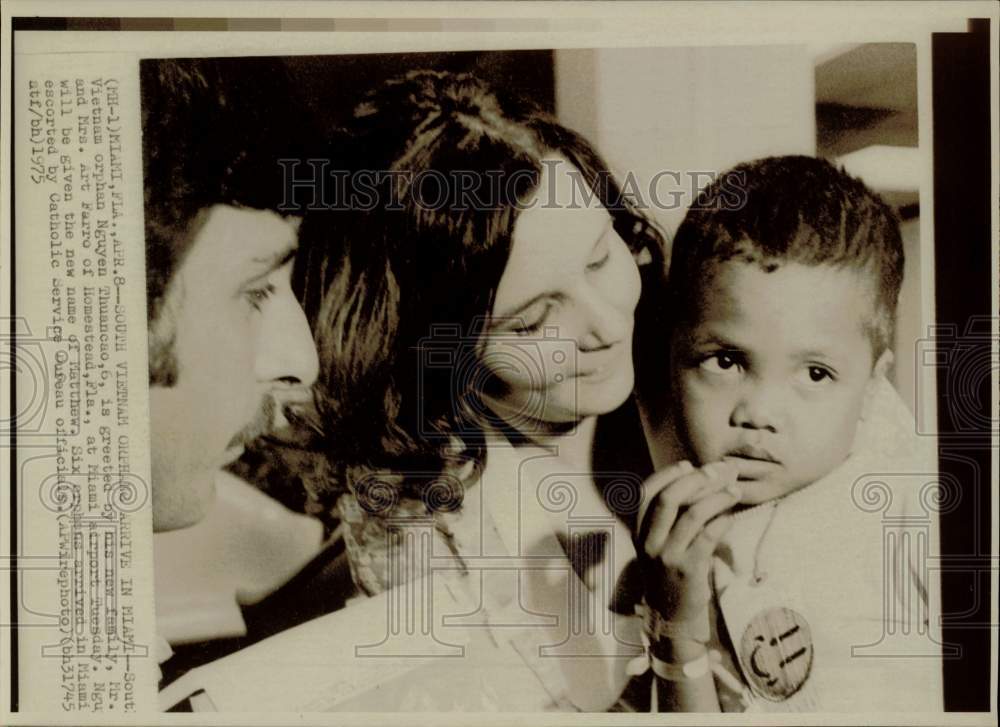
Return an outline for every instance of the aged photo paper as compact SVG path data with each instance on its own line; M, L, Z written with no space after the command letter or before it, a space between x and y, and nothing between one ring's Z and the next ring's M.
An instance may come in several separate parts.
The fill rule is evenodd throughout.
M989 2L500 3L12 2L3 5L0 370L0 721L4 724L468 724L712 724L719 710L740 724L996 724L998 401L998 9Z

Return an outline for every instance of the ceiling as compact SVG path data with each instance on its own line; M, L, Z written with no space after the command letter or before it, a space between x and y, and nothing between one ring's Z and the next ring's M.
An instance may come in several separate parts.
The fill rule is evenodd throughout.
M872 43L859 45L833 47L819 54L815 73L817 114L817 151L820 156L836 157L873 145L916 147L918 142L917 107L917 64L915 43Z

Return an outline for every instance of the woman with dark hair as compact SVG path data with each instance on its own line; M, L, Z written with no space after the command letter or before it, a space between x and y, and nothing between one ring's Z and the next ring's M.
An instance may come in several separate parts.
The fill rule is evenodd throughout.
M317 429L333 475L312 484L312 497L331 506L346 525L345 537L354 579L371 596L426 571L427 562L408 552L406 567L399 567L400 527L407 518L430 522L463 572L477 571L483 557L560 557L568 564L559 574L517 567L482 576L482 609L493 626L523 624L516 637L534 639L521 653L545 686L543 703L524 693L514 710L542 705L583 709L608 709L624 687L626 658L641 652L634 593L620 602L625 567L635 556L630 530L641 500L641 476L649 465L631 403L633 322L641 291L640 267L662 276L663 241L653 226L632 206L590 143L523 100L503 97L472 76L420 71L382 85L359 104L338 156L354 174L342 182L329 209L308 215L302 227L298 284L314 331L322 367L316 390ZM605 414L630 424L617 455L637 448L642 462L616 462L617 478L595 470L595 431ZM607 627L581 630L569 605L582 594ZM545 643L559 659L559 687L544 657ZM350 442L325 432L351 432Z

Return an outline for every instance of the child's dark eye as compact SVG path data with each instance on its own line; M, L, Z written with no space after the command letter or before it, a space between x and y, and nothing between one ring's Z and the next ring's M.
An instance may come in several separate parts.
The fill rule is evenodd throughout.
M808 379L809 383L814 384L821 383L828 380L833 382L836 378L834 372L827 367L815 365L810 365L806 367L805 373Z
M742 363L737 354L724 351L719 351L703 359L700 363L700 368L709 373L724 375L730 375L738 373L742 370Z
M247 301L254 310L260 311L263 303L271 297L275 293L276 289L274 285L270 283L262 286L246 290L244 294Z

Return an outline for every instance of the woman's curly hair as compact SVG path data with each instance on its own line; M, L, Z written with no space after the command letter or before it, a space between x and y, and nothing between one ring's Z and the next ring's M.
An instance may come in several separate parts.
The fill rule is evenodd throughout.
M337 200L305 215L295 279L316 340L321 364L310 425L334 475L311 486L315 497L328 503L350 490L368 512L387 515L402 498L422 500L430 512L456 509L461 503L461 484L477 477L485 461L485 430L497 425L476 395L483 379L477 354L509 254L518 213L538 185L543 158L559 154L571 163L613 218L616 229L637 256L643 254L661 272L663 240L657 230L633 206L591 144L528 101L493 90L475 76L423 70L388 81L365 97L330 152L336 165L350 174L338 177ZM469 190L470 180L483 183L473 194Z

